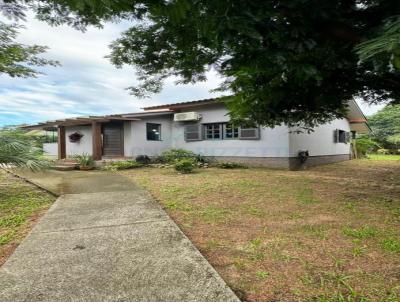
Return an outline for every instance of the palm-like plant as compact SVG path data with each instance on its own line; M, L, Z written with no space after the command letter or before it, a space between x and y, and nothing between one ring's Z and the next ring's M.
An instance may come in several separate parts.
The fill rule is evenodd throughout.
M12 165L12 166L28 168L35 171L48 167L49 163L42 158L42 152L39 148L35 147L32 141L23 137L20 132L8 131L0 131L0 164Z
M386 54L389 59L391 64L396 68L400 70L400 15L396 15L398 16L393 16L385 20L383 25L377 36L375 38L365 41L361 43L356 47L356 51L359 57L362 62L377 59L378 57Z

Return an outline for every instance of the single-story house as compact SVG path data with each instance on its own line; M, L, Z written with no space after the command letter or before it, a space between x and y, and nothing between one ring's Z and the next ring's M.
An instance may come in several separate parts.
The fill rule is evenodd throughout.
M134 158L139 155L156 156L169 149L182 148L217 160L243 162L252 165L289 168L297 168L300 164L313 165L349 160L352 156L351 142L356 133L367 133L369 129L366 118L354 100L349 102L347 117L317 126L312 133L299 133L293 128L283 125L274 128L260 127L243 127L232 125L229 118L228 111L221 99L217 98L146 107L142 112L113 115L80 117L44 122L28 127L33 129L58 130L58 143L44 146L49 153L56 153L59 159L83 153L91 154L95 160L110 158ZM308 159L304 162L298 157L301 151L307 151Z

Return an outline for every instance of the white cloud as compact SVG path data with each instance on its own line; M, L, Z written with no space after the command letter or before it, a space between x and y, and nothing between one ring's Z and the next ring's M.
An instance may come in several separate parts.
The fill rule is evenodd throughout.
M57 68L47 67L39 69L46 74L34 79L9 78L4 75L0 77L0 125L8 124L29 123L66 117L70 116L120 113L138 111L141 107L173 102L198 99L219 96L208 91L216 87L221 80L215 73L210 73L208 82L201 83L194 85L183 85L175 86L172 80L168 80L163 91L151 99L137 99L129 94L126 88L137 83L135 73L133 68L116 69L105 57L109 52L108 44L119 36L122 31L127 28L127 24L108 24L102 29L90 28L84 33L75 30L67 26L52 27L29 16L26 24L26 29L20 31L19 41L23 43L44 45L51 47L44 57L60 61L62 66Z

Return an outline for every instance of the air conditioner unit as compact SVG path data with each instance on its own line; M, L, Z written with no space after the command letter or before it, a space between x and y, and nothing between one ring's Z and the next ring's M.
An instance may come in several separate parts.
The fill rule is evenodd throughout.
M201 114L200 114L196 112L186 112L184 113L178 113L174 114L174 121L182 122L183 121L197 121L201 119Z

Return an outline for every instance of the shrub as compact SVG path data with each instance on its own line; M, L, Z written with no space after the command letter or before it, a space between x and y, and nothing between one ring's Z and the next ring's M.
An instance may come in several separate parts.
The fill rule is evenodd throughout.
M170 150L165 151L161 154L161 158L164 162L169 163L173 163L179 160L184 159L190 159L194 160L196 158L196 154L190 151L182 149L172 149Z
M83 155L75 155L74 157L79 165L79 166L86 167L93 167L94 165L94 161L92 156L86 153L81 154Z
M195 165L193 160L189 158L185 158L187 159L181 159L175 162L174 167L175 170L182 173L190 173L194 171Z
M133 160L126 160L124 161L118 161L107 164L101 169L111 171L122 170L127 169L138 168L143 166L144 165Z
M363 157L374 150L378 149L380 147L378 143L369 138L364 136L356 139L356 146L357 156L359 157Z
M385 155L390 154L390 150L388 149L378 149L377 152L379 154L384 154Z
M244 165L239 163L233 162L221 162L217 164L218 169L219 168L226 169L239 169L248 168Z

